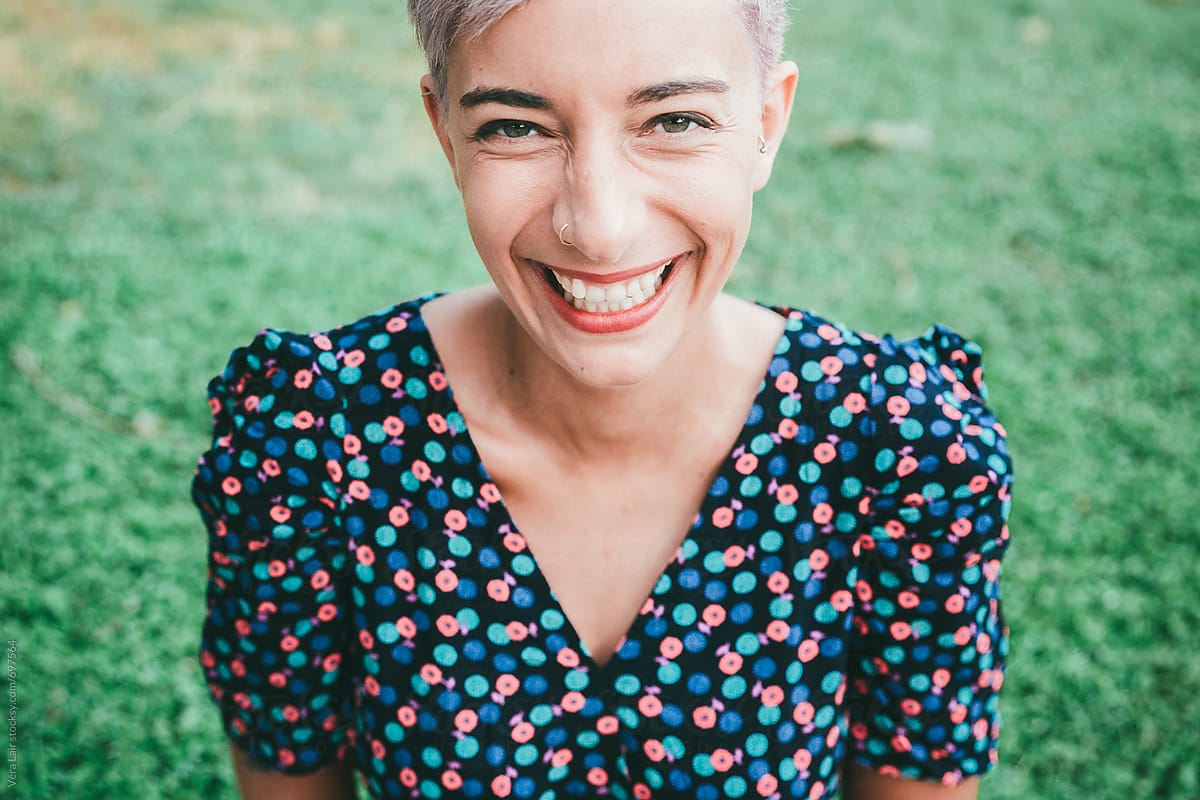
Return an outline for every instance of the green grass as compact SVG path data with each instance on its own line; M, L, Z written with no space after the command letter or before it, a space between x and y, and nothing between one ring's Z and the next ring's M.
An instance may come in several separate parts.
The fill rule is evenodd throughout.
M454 288L483 280L448 173L424 122L415 85L420 69L400 3L270 5L123 0L103 4L25 1L0 6L0 506L0 638L19 643L19 784L0 798L231 798L225 746L194 661L204 578L204 538L186 492L193 461L206 444L205 381L262 325L321 329L430 288ZM1200 16L1196 2L1023 0L905 3L796 1L789 52L802 66L797 112L733 287L743 294L812 308L864 329L912 335L941 320L983 343L994 406L1008 427L1019 472L1005 598L1015 638L1003 707L1007 725L1000 768L984 784L985 799L1200 796L1200 663L1197 659L1200 423L1195 347L1200 284Z

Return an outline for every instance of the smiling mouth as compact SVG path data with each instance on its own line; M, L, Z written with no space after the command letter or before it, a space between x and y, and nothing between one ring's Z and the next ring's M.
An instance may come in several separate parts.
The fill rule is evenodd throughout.
M544 276L553 285L557 285L565 301L577 309L591 313L608 314L630 310L648 302L659 290L677 259L673 258L646 272L622 282L601 284L563 275L548 267L543 267Z

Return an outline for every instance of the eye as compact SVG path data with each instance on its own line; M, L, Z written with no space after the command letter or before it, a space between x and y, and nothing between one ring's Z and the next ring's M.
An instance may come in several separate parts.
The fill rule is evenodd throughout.
M498 120L483 124L472 137L477 140L483 140L496 137L507 139L523 139L539 132L538 128L531 123L518 120Z
M688 113L674 113L658 116L650 122L650 130L660 130L665 133L675 135L688 133L695 127L710 129L714 126L712 122L701 115Z
M518 121L506 121L499 124L497 131L507 138L524 138L535 132L534 128L530 123Z
M691 119L684 116L675 116L662 119L659 124L662 128L664 132L673 134L687 132L695 122Z

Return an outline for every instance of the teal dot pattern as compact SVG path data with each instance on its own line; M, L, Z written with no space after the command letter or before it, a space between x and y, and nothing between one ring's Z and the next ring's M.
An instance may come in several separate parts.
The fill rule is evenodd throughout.
M1013 471L1003 432L986 405L978 347L942 327L907 341L865 336L802 311L779 308L787 323L744 426L679 547L611 658L594 660L562 612L474 447L421 316L425 295L331 332L307 335L265 330L209 386L215 440L197 466L192 490L209 535L209 580L200 661L231 740L263 766L287 774L307 774L338 758L351 759L376 798L732 798L833 797L849 759L890 775L954 784L985 771L996 761L999 697L1008 642L998 594Z

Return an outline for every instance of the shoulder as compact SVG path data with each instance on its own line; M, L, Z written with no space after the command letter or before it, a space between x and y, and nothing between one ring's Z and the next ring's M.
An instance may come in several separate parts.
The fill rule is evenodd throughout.
M399 390L415 361L433 362L419 314L426 297L404 302L336 329L304 334L274 329L261 330L250 343L233 351L224 370L208 384L208 396L214 422L212 446L199 458L192 485L194 499L219 538L236 529L253 537L280 530L285 539L296 527L310 533L328 527L348 492L344 468L353 432L387 393Z
M947 327L935 324L918 337L901 339L891 335L875 336L800 309L776 308L787 317L786 330L770 372L778 387L792 390L795 405L802 406L825 427L867 448L860 462L879 489L894 491L898 480L906 487L925 479L931 488L935 480L952 491L961 486L988 486L1003 491L1011 481L1012 465L1004 429L989 405L980 346Z
M870 463L863 474L872 495L868 505L874 524L872 536L881 554L904 554L903 541L941 557L997 560L1007 547L1013 468L1005 430L988 404L980 346L940 324L913 338L879 337L869 357L869 415L873 431Z
M879 341L870 335L861 333L845 325L828 319L809 311L788 307L773 307L774 311L784 316L786 320L784 334L777 349L775 369L791 369L804 383L844 384L847 378L854 379L871 368Z
M875 372L880 395L908 394L933 391L938 391L936 404L945 403L957 407L972 399L981 403L987 401L987 392L983 378L982 351L979 345L943 325L935 325L918 337L902 340L889 335L876 340Z
M794 370L804 382L845 384L842 389L862 391L872 406L887 406L890 397L907 399L910 408L915 405L934 410L953 409L947 413L953 417L967 404L985 405L988 395L983 378L982 351L979 345L943 325L934 325L917 337L902 339L889 335L877 336L825 318L808 311L778 306L774 310L787 318L784 336L777 351L773 374L785 369ZM892 408L901 408L905 404L895 400Z
M989 406L980 345L939 324L918 337L901 340L888 335L878 340L873 358L871 396L879 438L894 448L898 458L916 460L912 468L925 472L937 467L953 472L987 475L992 482L1007 484L1012 473L1006 431Z
M236 430L245 427L252 418L267 413L300 416L300 426L322 414L343 411L364 401L377 403L390 382L399 382L404 368L427 367L435 361L420 309L435 295L426 295L399 303L339 327L305 334L265 327L246 345L233 350L225 367L208 385L209 404L216 420Z
M822 370L823 375L862 363L864 370L854 370L885 378L887 383L902 384L911 379L938 384L948 381L961 384L973 393L986 398L982 380L981 347L944 325L934 325L919 337L900 339L890 334L878 336L823 317L810 311L784 306L774 306L773 310L787 319L782 350L790 362L802 368L815 357L834 357L842 363L827 362ZM813 380L820 377L813 371Z

